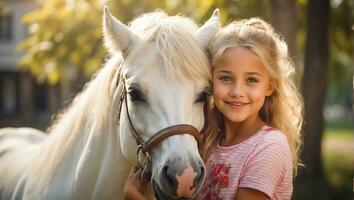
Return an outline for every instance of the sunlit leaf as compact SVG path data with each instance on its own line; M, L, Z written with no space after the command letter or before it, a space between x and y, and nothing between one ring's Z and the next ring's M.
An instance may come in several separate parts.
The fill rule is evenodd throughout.
M48 79L48 83L51 85L54 85L58 83L60 76L59 77L59 72L55 69L53 70L47 74Z

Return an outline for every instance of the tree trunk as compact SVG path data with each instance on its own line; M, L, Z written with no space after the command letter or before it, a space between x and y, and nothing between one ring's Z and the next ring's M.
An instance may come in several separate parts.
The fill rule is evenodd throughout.
M329 198L328 195L327 183L324 174L321 156L321 145L324 128L324 121L323 110L327 86L327 77L329 46L328 38L329 36L329 13L330 7L329 0L309 0L307 11L307 35L304 72L302 88L305 105L305 123L303 128L304 134L304 145L302 155L302 160L306 167L300 171L300 179L305 180L307 184L301 184L306 185L305 194L301 194L308 199L325 199Z
M271 0L271 12L272 24L277 32L279 32L284 38L287 43L288 47L289 54L292 59L295 63L296 69L296 74L301 74L302 69L300 69L299 62L300 64L299 56L297 56L296 36L298 28L297 7L296 0Z
M321 142L324 124L323 115L323 108L326 94L327 82L328 54L328 36L329 14L329 0L310 0L308 7L308 23L307 28L308 32L307 39L305 57L305 65L303 81L303 92L305 103L304 149L303 154L303 159L307 167L309 174L315 178L323 176L323 172L321 158Z

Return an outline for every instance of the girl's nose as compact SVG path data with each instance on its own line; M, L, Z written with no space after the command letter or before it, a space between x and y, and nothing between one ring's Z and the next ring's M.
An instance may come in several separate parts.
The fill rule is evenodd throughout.
M229 95L234 98L239 97L243 97L244 95L244 88L242 84L236 83L238 84L234 84L233 88L230 91Z

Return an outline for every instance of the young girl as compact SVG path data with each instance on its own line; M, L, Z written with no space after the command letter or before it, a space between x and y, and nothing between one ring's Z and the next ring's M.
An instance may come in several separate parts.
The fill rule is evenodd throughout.
M211 43L210 47L213 75L213 94L214 106L211 110L210 116L202 150L202 155L206 163L207 174L204 186L196 199L205 199L291 199L293 175L299 163L298 156L300 144L300 131L302 120L302 100L292 78L294 70L287 54L287 47L284 41L276 34L271 26L261 19L252 18L247 20L236 21L221 29ZM126 195L132 197L134 192L143 193L142 187L132 181L138 177L136 169L131 175L127 183Z

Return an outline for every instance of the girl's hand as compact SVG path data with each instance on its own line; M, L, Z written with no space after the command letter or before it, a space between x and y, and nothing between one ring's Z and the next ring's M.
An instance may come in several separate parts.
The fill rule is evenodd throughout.
M144 197L144 195L147 190L149 186L149 182L143 183L140 182L141 172L141 170L136 166L135 166L131 168L131 169L127 179L125 183L124 189L123 191L124 199L129 200L144 200L148 199Z

